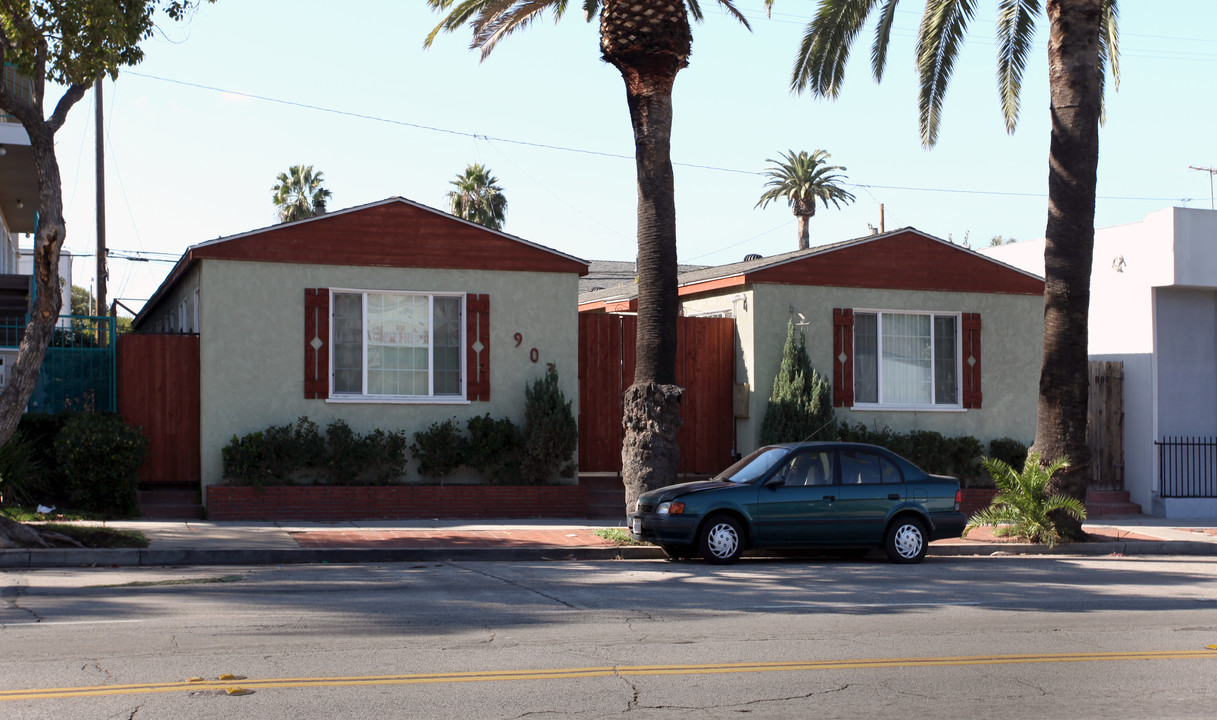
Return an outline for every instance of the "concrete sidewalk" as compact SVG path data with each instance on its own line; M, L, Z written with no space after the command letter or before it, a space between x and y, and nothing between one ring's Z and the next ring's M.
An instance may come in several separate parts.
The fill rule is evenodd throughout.
M619 546L595 534L596 529L614 526L612 522L579 518L562 520L444 521L254 522L163 521L149 520L120 521L91 524L142 531L151 543L144 549L75 549L0 550L0 568L106 566L243 565L301 563L361 563L460 560L561 560L660 559L664 553L655 546ZM1107 540L1087 543L1047 546L995 541L991 538L950 539L930 543L929 556L980 556L1034 554L1083 555L1190 555L1217 556L1217 520L1170 520L1138 515L1101 517L1084 525L1084 530Z

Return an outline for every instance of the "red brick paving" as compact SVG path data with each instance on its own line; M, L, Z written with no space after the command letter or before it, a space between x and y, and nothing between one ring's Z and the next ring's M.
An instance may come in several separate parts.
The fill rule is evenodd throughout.
M293 532L291 536L302 548L523 548L566 547L612 547L616 543L596 535L592 529L574 528L554 529L449 530L435 529L405 530L334 530Z

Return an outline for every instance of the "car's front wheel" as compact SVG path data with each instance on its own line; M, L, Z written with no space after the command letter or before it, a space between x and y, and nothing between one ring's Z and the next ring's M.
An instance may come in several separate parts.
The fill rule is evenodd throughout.
M888 557L892 562L905 564L918 563L926 556L928 542L926 533L923 523L915 518L906 516L899 518L890 525L885 536L884 548Z
M702 558L708 562L716 564L724 564L736 561L739 557L743 549L743 534L741 524L735 519L727 515L718 515L708 519L702 527L699 537L699 548Z

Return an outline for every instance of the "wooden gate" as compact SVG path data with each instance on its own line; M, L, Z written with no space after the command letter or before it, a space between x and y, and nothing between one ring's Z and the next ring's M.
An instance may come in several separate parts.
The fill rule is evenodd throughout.
M197 483L201 480L200 461L200 424L199 337L194 335L127 334L118 336L117 357L118 411L125 422L140 427L149 440L148 455L140 473L141 483Z
M1091 450L1091 477L1088 487L1097 490L1124 490L1124 448L1123 363L1116 361L1090 361L1089 366L1089 389L1087 441Z
M676 380L685 390L681 405L682 425L678 433L681 460L678 472L685 474L715 474L731 464L734 450L734 424L732 392L735 375L734 319L726 318L702 318L680 317L678 323ZM581 472L621 472L623 393L634 381L637 316L597 313L579 313L579 468Z

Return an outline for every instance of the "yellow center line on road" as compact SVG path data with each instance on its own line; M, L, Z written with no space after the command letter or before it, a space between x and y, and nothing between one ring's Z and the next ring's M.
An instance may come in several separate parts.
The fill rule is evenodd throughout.
M650 665L419 674L224 680L220 681L155 683L13 690L0 690L0 700L27 700L209 690L222 691L238 686L246 690L277 688L327 687L524 680L552 680L614 676L675 675L764 672L795 672L799 671L1043 663L1191 659L1217 659L1216 646L1201 650L1104 652L912 658L891 658L686 665Z

